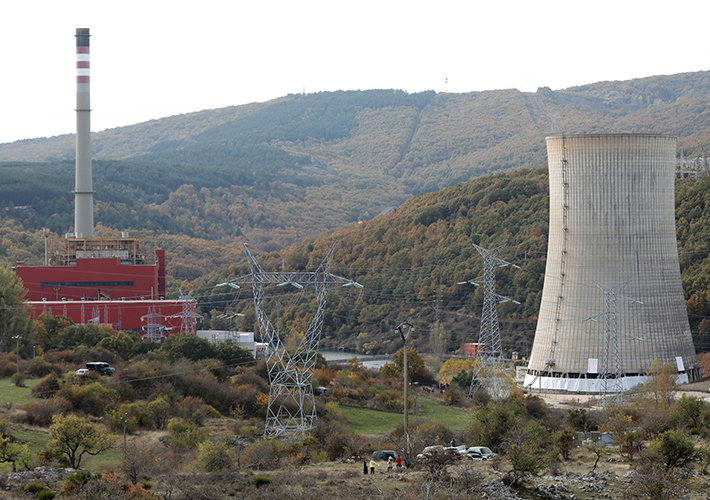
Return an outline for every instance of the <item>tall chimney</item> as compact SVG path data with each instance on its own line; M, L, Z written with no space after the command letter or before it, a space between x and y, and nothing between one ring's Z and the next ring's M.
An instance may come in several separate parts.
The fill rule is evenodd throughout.
M76 28L76 66L77 70L76 113L77 122L76 149L75 214L75 232L77 237L94 237L93 197L91 152L90 127L90 77L89 28Z

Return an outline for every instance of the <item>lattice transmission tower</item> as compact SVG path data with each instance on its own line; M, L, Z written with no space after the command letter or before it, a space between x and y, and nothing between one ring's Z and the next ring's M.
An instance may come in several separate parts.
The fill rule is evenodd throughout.
M155 342L160 342L165 336L167 329L162 321L165 317L158 308L157 312L155 306L149 306L147 314L141 317L141 321L146 322L146 326L142 328L146 332L143 338Z
M469 393L471 395L480 389L487 390L493 399L498 400L505 398L509 393L511 380L506 371L503 356L497 307L499 303L511 301L516 304L520 303L496 293L495 288L495 268L510 266L519 269L519 266L512 264L497 257L505 245L489 250L474 244L473 245L484 259L484 275L477 278L459 283L460 284L472 284L476 286L483 286L484 294L484 301L480 327L479 344L477 355L478 361L475 366Z
M181 318L181 325L180 334L196 334L196 323L198 319L202 319L204 317L196 313L196 302L190 293L186 294L180 290L180 297L179 299L182 303L182 309L179 314L168 316L168 318Z
M312 380L319 340L322 332L328 287L334 285L363 287L356 282L334 275L329 272L335 249L335 244L315 272L265 272L252 254L245 243L243 248L252 273L229 281L230 286L251 285L257 320L262 339L268 342L267 363L270 385L269 397L264 435L268 437L287 438L307 436L313 427L316 416L316 411L312 385ZM291 354L286 350L277 332L265 311L265 288L272 286L292 286L298 289L313 285L316 294L317 310L303 338L295 351Z
M585 321L596 321L603 316L605 320L605 338L602 363L602 368L600 376L600 405L605 406L612 403L621 404L624 400L623 373L621 359L619 352L619 339L625 339L643 341L643 339L617 331L617 301L621 299L630 303L643 305L642 302L620 295L619 291L627 285L628 281L612 287L601 284L593 280L593 281L605 295L605 312L585 319Z

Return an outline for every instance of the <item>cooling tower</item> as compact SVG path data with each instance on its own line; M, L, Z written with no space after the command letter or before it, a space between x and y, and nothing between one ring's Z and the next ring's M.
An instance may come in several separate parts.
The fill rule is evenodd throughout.
M616 333L612 344L617 350L623 389L628 389L644 381L650 366L657 358L661 363L672 362L678 371L680 383L700 377L699 368L692 341L681 283L675 228L674 183L676 136L648 134L595 134L547 137L550 195L550 224L545 279L536 332L524 386L532 388L576 392L600 392L603 367L605 339L612 336L605 321L608 311L604 292L594 282L613 287L626 283L616 301ZM597 322L584 319L602 314ZM640 302L632 303L624 297Z
M76 117L77 121L76 148L75 213L75 219L74 230L77 237L94 237L93 197L92 176L90 131L90 76L89 29L83 28L76 28L76 81L77 85L76 94Z

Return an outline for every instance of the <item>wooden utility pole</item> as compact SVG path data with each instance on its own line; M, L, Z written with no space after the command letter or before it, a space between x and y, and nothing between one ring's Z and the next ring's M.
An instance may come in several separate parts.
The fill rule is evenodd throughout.
M411 451L408 427L408 376L407 353L407 342L409 334L414 331L414 327L407 320L398 326L396 330L400 335L403 341L403 396L404 400L403 404L404 416L404 430L406 443L405 446L405 459L409 468L410 461L410 451Z

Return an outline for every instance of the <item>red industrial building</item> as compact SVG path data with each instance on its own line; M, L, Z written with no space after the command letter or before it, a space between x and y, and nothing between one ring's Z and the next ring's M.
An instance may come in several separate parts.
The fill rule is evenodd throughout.
M22 279L29 303L33 307L36 316L42 313L67 316L77 324L97 323L110 324L114 329L141 332L147 337L158 340L166 334L184 331L195 333L195 301L165 300L165 250L156 249L154 263L148 264L141 252L139 240L124 233L121 238L105 238L99 237L81 238L49 239L45 266L26 266L21 262L17 262L16 273Z
M78 324L109 324L117 330L129 330L142 333L148 339L159 341L167 334L179 332L195 333L196 325L195 301L191 299L179 300L165 300L166 288L165 250L157 250L150 264L142 253L139 240L123 232L120 238L94 237L93 193L90 124L90 67L89 28L77 28L76 33L76 117L77 121L76 152L75 219L74 230L62 239L45 239L45 266L25 266L23 262L17 262L16 273L22 279L29 303L37 316L44 312L68 317Z

